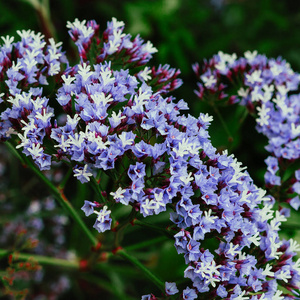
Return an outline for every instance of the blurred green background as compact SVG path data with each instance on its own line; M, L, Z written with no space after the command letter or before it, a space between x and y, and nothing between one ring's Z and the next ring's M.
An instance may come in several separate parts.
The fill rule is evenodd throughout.
M173 94L179 99L183 98L189 103L193 115L197 116L201 112L214 113L209 106L198 101L193 91L196 87L197 79L192 70L191 65L211 56L219 51L241 55L248 50L255 50L270 57L276 57L281 56L289 62L295 71L300 71L300 54L299 49L300 37L297 33L300 25L300 2L291 0L192 0L150 0L146 1L94 0L49 0L49 12L57 40L64 42L64 49L68 52L72 45L67 32L66 23L75 19L86 20L94 19L101 25L100 29L104 30L107 22L113 17L124 21L126 25L125 31L134 35L139 34L146 40L151 40L155 47L159 50L150 63L152 65L167 64L180 69L184 85ZM247 166L249 171L259 185L263 185L263 177L265 166L263 160L268 156L263 147L268 143L265 138L255 132L255 121L249 117L241 125L239 121L244 109L236 107L222 108L221 112L225 120L229 123L229 127L234 140L230 148L239 159ZM16 35L16 30L25 29L32 29L36 31L44 30L34 6L41 0L12 0L8 1L0 0L0 35ZM228 135L215 115L215 120L211 126L210 133L214 145L220 149L229 148Z

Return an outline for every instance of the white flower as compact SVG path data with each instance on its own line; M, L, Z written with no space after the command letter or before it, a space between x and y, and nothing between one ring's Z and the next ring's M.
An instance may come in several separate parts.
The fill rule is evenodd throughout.
M143 209L143 213L144 217L151 214L151 211L149 210L153 210L157 207L156 206L155 202L151 200L151 201L147 198L141 205L141 206Z
M123 195L126 191L127 190L120 188L122 187L119 187L116 192L111 192L110 195L113 196L114 200L119 200L124 198L124 195Z
M249 92L249 88L245 89L241 87L237 92L240 97L244 98L248 96Z
M239 251L241 250L237 250L239 246L238 244L236 245L234 245L234 244L230 242L229 246L230 246L228 250L226 251L226 255L228 258L228 255L232 255L233 257L241 252Z
M288 93L289 89L284 85L279 85L281 86L276 86L276 87L278 91L281 95L286 95Z
M65 76L67 75L62 75L61 77L66 85L70 85L75 79L75 77L71 77L70 75Z
M52 76L58 74L60 70L60 66L61 65L57 64L50 63L50 67L48 73L51 77Z
M85 63L82 64L84 65L79 65L78 68L78 74L80 74L82 78L83 83L84 82L88 80L87 79L95 72L90 71L90 65L88 65Z
M133 138L127 139L126 134L126 132L122 132L122 133L123 134L119 135L119 139L120 139L122 143L122 147L129 146L133 144L134 140Z
M44 111L43 110L44 114L43 115L39 112L37 112L36 117L36 118L41 120L41 121L45 123L46 122L54 115L52 112L47 113Z
M86 20L84 20L80 22L78 19L77 17L73 23L69 21L67 21L67 23L66 27L71 29L75 29L79 28L80 29L85 26Z
M270 108L267 108L263 103L261 107L257 107L258 115L259 116L256 120L259 125L261 126L268 125L269 123L269 121L270 115L268 114L270 110Z
M153 44L149 41L147 41L147 43L142 45L141 48L142 51L150 54L154 53L158 51L154 46L153 48Z
M126 118L126 116L122 115L124 116L121 116L122 112L120 110L117 115L115 112L116 111L113 111L111 117L114 122L117 123L121 122L121 120Z
M87 181L91 181L90 180L89 176L90 177L94 174L87 172L87 167L89 166L85 165L83 169L74 169L74 172L76 172L76 174L74 174L74 178L75 177L83 176Z
M155 193L154 195L154 199L152 200L155 204L155 209L159 209L160 207L164 207L166 206L164 202L163 201L163 192L158 193L160 194Z
M295 123L291 123L291 137L294 138L300 135L300 125L297 125L297 127Z
M147 90L143 92L142 88L140 86L139 90L138 95L135 95L134 99L135 105L140 106L144 105L149 99L150 97L149 91L147 91Z
M258 53L256 50L251 53L251 51L246 51L244 54L245 58L250 62L255 59Z
M108 94L106 97L105 93L101 92L100 93L96 93L92 95L91 96L92 99L97 106L99 106L101 104L102 106L106 106L108 103L113 101L114 100L111 96L111 94Z
M57 50L61 45L62 47L62 42L60 42L56 43L54 39L54 37L53 39L52 37L48 39L49 42L52 48L53 49Z
M101 80L101 81L103 85L107 85L113 82L114 82L115 78L115 77L112 76L112 74L111 70L107 69L108 70L102 71L100 72Z
M281 269L279 273L279 270L277 273L276 271L275 277L276 279L281 280L283 280L286 284L288 281L288 279L292 278L291 275L290 270L284 269L286 270Z
M256 85L254 89L251 93L251 98L252 102L260 101L261 99L261 102L264 98L263 93L262 95L261 89L257 86Z
M204 83L205 87L209 88L213 87L214 84L216 84L217 80L212 74L210 77L205 76L201 76L201 78Z
M274 294L276 295L272 296L272 300L284 300L285 297L284 296L280 296L282 295L282 291L279 291L279 290Z
M2 36L1 37L2 41L3 40L5 47L9 47L13 42L14 41L14 37L13 36L11 37L7 35L6 37Z
M16 149L23 147L29 143L31 141L25 137L27 136L24 136L18 133L19 134L17 134L21 141L21 143L16 146Z
M248 296L244 296L246 292L245 289L241 294L234 298L232 299L237 300L247 300L250 298Z
M104 206L102 210L100 212L96 211L93 212L95 213L99 216L97 216L97 221L101 222L99 223L104 223L105 219L105 218L108 214L109 216L111 212L110 210L106 210L109 208L106 206Z
M292 239L288 240L290 241L290 246L289 250L293 252L299 252L300 250L300 244L298 244L298 242Z
M264 271L263 270L262 275L272 277L274 277L274 272L271 271L272 268L273 267L269 265L271 264L267 264Z
M274 219L271 220L270 225L272 230L278 231L281 228L279 228L281 224L281 222L285 222L287 220L285 216L279 213L281 212L277 211L276 211Z
M212 211L210 208L208 211L204 211L204 216L203 218L207 219L205 220L211 223L212 223L216 222L214 220L219 218L216 216L211 216Z
M126 24L122 21L118 21L114 16L112 19L113 28L117 28L122 27Z
M31 145L31 149L29 146L28 149L27 147L28 153L29 151L34 158L41 156L43 152L43 147L42 149L41 144L37 143L39 144L34 144L34 143Z
M188 174L180 176L180 180L185 184L183 185L188 185L190 182L194 180L192 172L191 172Z
M152 77L148 74L151 74L151 70L150 67L145 67L144 70L140 71L138 75L138 76L141 80L146 81L150 80Z
M81 131L78 133L80 134L76 133L75 132L74 137L71 135L70 134L68 140L70 145L74 145L78 147L79 148L81 148L83 141L84 143L85 133Z
M260 241L261 237L260 238L259 233L258 231L255 235L247 239L256 246L259 246L260 245Z
M54 145L54 147L58 147L62 149L62 150L66 152L66 148L70 146L68 145L70 145L68 140L65 141L64 138L63 134L61 137L61 143L58 145Z
M248 81L252 84L259 83L257 82L261 82L263 81L261 77L261 70L256 70L251 73L252 74L247 74L246 77L247 81Z
M274 234L270 239L270 244L271 252L270 257L277 259L279 259L279 256L284 253L280 252L277 251L278 249L282 244L282 242L281 241L277 242L274 240L276 240L276 236Z
M259 214L261 218L261 222L265 222L263 221L268 220L273 218L273 213L274 211L272 209L273 205L269 204L264 205L263 207L259 212Z

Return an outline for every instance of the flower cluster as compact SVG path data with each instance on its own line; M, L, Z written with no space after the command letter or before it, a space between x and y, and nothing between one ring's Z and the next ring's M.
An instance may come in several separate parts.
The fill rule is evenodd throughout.
M300 95L291 93L298 89L300 75L292 70L289 64L280 58L276 59L269 59L263 55L258 55L256 50L252 53L248 51L240 59L234 54L231 55L220 52L208 61L205 61L201 69L198 63L193 66L195 72L200 80L196 93L201 100L207 96L213 96L220 100L227 97L226 93L233 84L238 90L229 96L229 103L238 103L247 107L250 113L254 114L257 122L256 130L265 135L268 139L268 144L265 149L271 154L266 160L267 168L265 175L265 181L268 188L282 185L282 172L280 172L300 157L300 120L299 116L300 112ZM300 203L297 196L293 195L287 197L286 201L291 203L294 208L298 209Z
M46 69L49 76L57 75L57 92L53 98L43 96L43 89L35 86L23 67L17 73L26 77L25 82L16 83L2 96L4 104L9 106L1 115L3 137L15 136L24 153L31 156L42 170L50 168L53 160L63 161L72 167L75 177L82 183L92 184L97 190L101 189L101 175L107 176L111 183L108 190L99 194L99 203L86 200L82 208L86 216L96 214L95 229L101 232L111 229L113 204L118 203L130 206L144 217L170 210L170 218L173 223L175 244L178 253L183 254L187 265L184 275L192 280L192 287L186 287L179 296L184 299L194 299L201 296L211 299L225 298L230 299L289 299L289 293L284 294L276 287L281 284L289 291L297 293L300 276L300 259L295 263L294 258L299 247L293 240L280 241L278 233L281 222L286 221L286 210L273 211L273 198L266 196L264 191L256 187L249 175L237 160L226 152L218 153L210 141L208 130L212 117L202 113L198 118L181 112L188 109L187 103L182 100L178 101L166 94L180 85L179 72L167 65L156 68L139 68L147 62L156 50L150 42L145 43L138 36L131 42L131 36L123 33L124 23L113 18L101 36L96 21L68 23L69 33L77 45L81 62L75 65L53 73L47 59L42 57L32 78L40 78ZM57 62L63 62L60 44L50 42L50 46L39 40L46 49L40 47L46 57L55 47ZM214 88L216 81L214 74L202 78L208 88ZM166 282L166 294L171 295L179 292L175 284ZM3 78L10 76L11 62L1 72ZM54 105L63 112L59 119L54 113ZM34 50L28 50L33 60L37 61ZM155 299L150 294L142 299ZM291 82L291 89L296 85L294 78ZM212 242L208 250L207 243L211 238ZM294 191L299 188L295 182Z

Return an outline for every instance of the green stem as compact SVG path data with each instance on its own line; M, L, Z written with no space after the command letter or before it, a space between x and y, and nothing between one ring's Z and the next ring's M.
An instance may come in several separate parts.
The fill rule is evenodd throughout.
M121 238L122 240L124 230L132 221L135 217L137 213L135 209L133 207L130 213L126 219L115 228L116 232L115 239L114 243L116 248L120 246Z
M82 230L84 234L85 234L92 244L94 246L96 246L98 242L96 238L88 228L82 220L74 208L68 200L63 193L63 191L61 191L53 184L52 183L25 155L22 155L23 160L26 164L44 183L52 193L53 195L66 212L67 212ZM10 150L13 150L12 153L15 154L15 150L13 145L8 142L6 142L6 144Z
M228 127L221 114L218 108L212 100L211 102L209 102L212 107L214 110L214 111L218 117L224 129L228 136L228 140L230 146L231 145L233 141L233 138L229 129L228 128Z
M155 225L141 221L136 219L135 221L134 219L134 224L137 225L151 229L155 230L162 233L168 237L169 238L174 239L174 236L167 230Z
M23 253L19 253L17 252L16 256L17 260L26 261L30 259L32 259L38 263L42 265L61 267L69 268L78 270L79 268L79 262L75 261L71 261L69 260L56 258L39 255ZM11 252L13 251L0 249L0 258L5 257L13 253Z
M140 262L134 257L130 255L123 249L118 251L115 253L131 263L137 268L145 274L162 292L165 292L165 284L158 278L148 269Z
M166 238L168 237L162 236L149 240L145 241L123 248L127 251L137 250L139 249L148 247L153 245L157 243L160 243L169 239Z
M101 190L98 183L97 182L96 180L92 175L91 180L92 186L97 195L100 197L102 203L106 203L107 201L103 196L101 192Z

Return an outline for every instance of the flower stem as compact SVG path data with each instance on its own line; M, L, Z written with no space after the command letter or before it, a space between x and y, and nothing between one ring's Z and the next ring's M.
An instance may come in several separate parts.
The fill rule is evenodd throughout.
M120 256L131 263L137 268L145 274L162 292L165 292L165 284L157 277L147 268L139 261L134 257L130 255L123 249L116 251L116 254Z
M22 159L21 161L25 162L26 165L40 178L52 193L53 195L66 212L67 212L82 230L84 234L85 234L92 244L94 246L96 246L98 242L96 238L88 228L82 220L74 208L68 200L64 194L62 190L60 190L41 172L24 154L20 154L16 156L19 157L21 155ZM6 143L6 144L13 154L17 154L14 152L16 152L14 147L11 143L7 142Z
M145 241L129 246L125 247L125 250L128 251L137 250L143 248L145 248L149 246L154 245L154 244L163 242L169 239L166 238L168 237L162 236L149 240Z
M169 238L174 239L174 237L169 231L169 230L164 229L160 227L146 222L135 219L134 222L135 225L139 225L140 226L149 228L157 231L162 233L168 237Z
M223 117L220 112L216 104L213 101L209 102L209 103L218 117L224 129L228 136L228 140L229 144L228 149L232 145L233 139L232 135L227 125L227 124L223 118Z
M70 260L51 257L33 254L21 253L17 252L16 255L16 259L19 260L26 261L30 259L32 259L38 263L38 264L52 266L58 267L62 267L74 269L79 269L79 262ZM0 258L5 257L13 253L9 250L6 250L0 249Z

